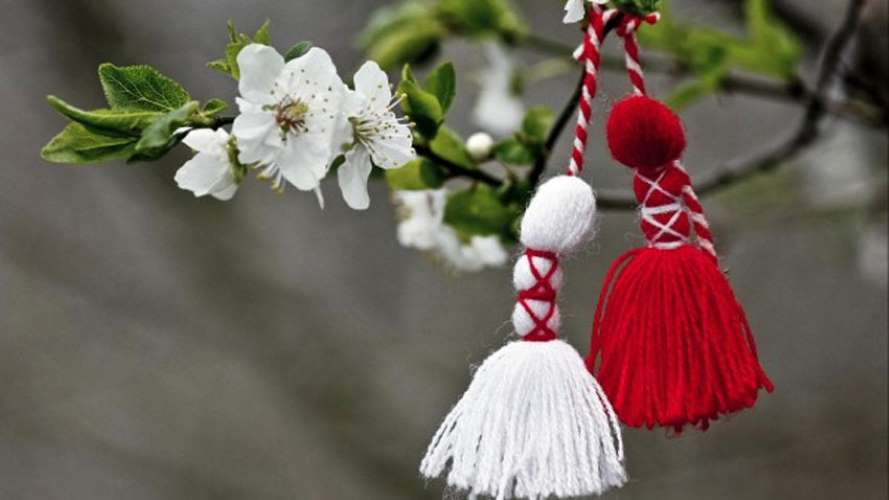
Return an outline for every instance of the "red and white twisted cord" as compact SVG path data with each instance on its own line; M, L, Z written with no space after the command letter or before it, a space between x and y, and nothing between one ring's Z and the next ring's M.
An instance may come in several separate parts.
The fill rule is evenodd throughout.
M682 199L684 204L690 215L698 245L715 259L719 259L713 241L713 236L702 205L699 200L696 194L689 177L688 183L683 187L682 194ZM685 171L679 161L675 161L675 166L680 170Z
M629 78L637 95L646 95L645 79L641 64L639 52L639 47L636 35L636 31L643 22L654 24L660 19L659 13L653 13L646 16L626 16L624 21L618 32L620 36L624 38L625 58L625 62Z
M584 41L573 56L584 64L585 73L578 105L578 112L571 158L569 164L567 174L576 176L583 170L584 155L588 138L588 127L592 118L593 103L597 92L599 66L601 62L600 49L604 40L604 27L613 16L618 13L614 9L603 12L600 6L594 2L590 8L589 13L590 21L584 35Z

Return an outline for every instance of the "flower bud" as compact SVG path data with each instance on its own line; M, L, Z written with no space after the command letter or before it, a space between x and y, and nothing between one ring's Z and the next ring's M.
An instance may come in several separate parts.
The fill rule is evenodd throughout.
M469 137L466 142L466 147L469 154L474 160L479 161L484 160L490 157L494 144L494 139L488 134L483 132L479 132Z

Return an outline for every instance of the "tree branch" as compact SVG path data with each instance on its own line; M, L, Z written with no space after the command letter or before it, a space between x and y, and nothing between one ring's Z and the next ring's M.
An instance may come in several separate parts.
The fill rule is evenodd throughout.
M460 177L464 177L496 187L503 184L502 180L481 170L470 169L442 157L432 151L432 149L425 145L414 144L414 148L419 155L424 156L434 161L440 166L447 170L450 178Z
M568 123L575 113L577 109L578 103L582 90L585 78L585 71L581 70L580 77L574 91L556 119L545 141L543 150L530 171L527 179L530 185L534 187L538 184L542 175L546 168L549 159L555 146Z
M825 100L832 79L837 76L842 54L857 29L863 8L868 0L850 0L844 19L841 25L826 43L823 58L813 93L808 97L805 112L796 131L785 140L745 160L719 167L716 173L698 184L697 193L702 196L712 194L757 174L773 170L785 163L813 144L820 135L820 124L827 111ZM598 207L608 209L634 209L636 204L635 199L627 194L616 194L600 193L598 200Z

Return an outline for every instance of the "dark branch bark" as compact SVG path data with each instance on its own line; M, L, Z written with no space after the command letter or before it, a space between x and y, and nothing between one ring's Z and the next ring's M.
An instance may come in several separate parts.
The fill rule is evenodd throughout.
M414 148L419 155L434 160L440 166L447 170L450 178L463 177L484 183L493 186L500 186L503 182L502 180L485 172L480 170L470 169L455 163L434 153L428 146L415 144Z

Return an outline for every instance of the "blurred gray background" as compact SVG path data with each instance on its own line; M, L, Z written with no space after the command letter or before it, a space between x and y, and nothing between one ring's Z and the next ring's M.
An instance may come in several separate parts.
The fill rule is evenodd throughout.
M275 197L263 183L248 182L230 204L194 197L174 186L173 173L188 156L181 149L160 163L71 167L42 163L37 151L65 123L42 100L50 92L86 107L102 104L95 68L100 62L149 63L182 82L197 98L234 97L234 83L203 66L223 51L227 18L250 31L268 17L279 49L306 38L328 49L346 76L362 61L354 41L372 11L386 1L1 0L0 97L2 101L0 191L0 500L404 499L442 498L440 482L426 484L415 471L430 436L470 380L470 368L503 342L513 301L509 268L458 277L395 241L394 211L381 184L373 186L371 211L353 213L340 200L335 183L327 183L328 208L320 212L313 195L291 191ZM676 439L660 431L626 430L630 483L608 499L885 498L887 461L887 326L885 177L887 150L885 131L838 120L827 123L826 140L785 169L706 200L736 292L748 310L763 362L778 388L749 411ZM799 107L785 102L722 94L685 111L691 145L685 162L697 176L786 132L799 116ZM563 297L566 337L585 352L594 301L610 260L639 241L633 213L605 213L597 246L567 264L569 283ZM810 77L819 44L841 15L844 0L778 2L782 13L792 12L809 48L805 70ZM687 19L740 27L738 3L686 0L672 3ZM523 0L519 6L549 36L573 43L576 33L560 24L561 1ZM599 188L626 188L630 176L608 160L597 131L591 170ZM885 61L886 2L873 1L863 56ZM575 80L571 75L529 89L528 102L559 106ZM477 50L458 42L445 51L464 75L481 65ZM462 80L453 117L470 117L476 87ZM602 99L612 102L626 91L623 74L607 76ZM476 128L465 118L455 124L466 135ZM674 83L662 76L655 85L664 93ZM553 163L561 165L567 155L567 140Z

